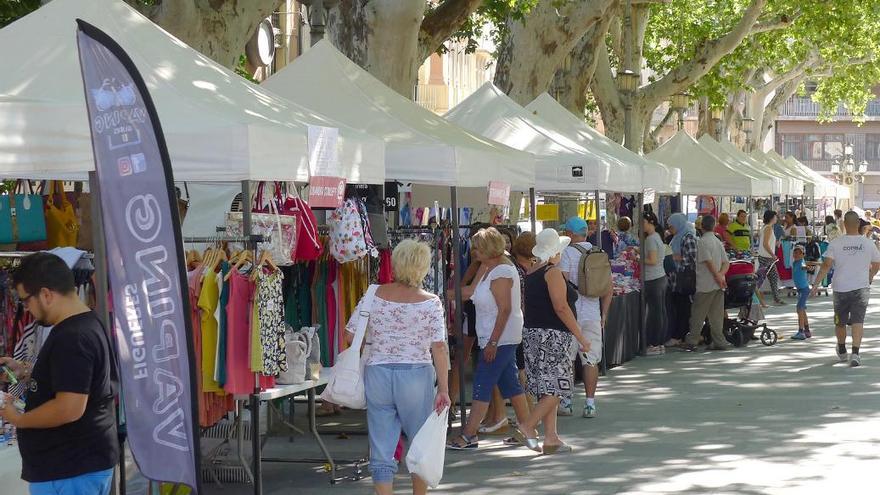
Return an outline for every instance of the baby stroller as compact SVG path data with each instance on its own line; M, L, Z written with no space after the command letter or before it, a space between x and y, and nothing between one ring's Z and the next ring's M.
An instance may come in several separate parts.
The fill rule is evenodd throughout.
M748 318L750 312L754 294L757 289L757 279L754 266L751 261L741 260L733 260L726 275L727 287L725 294L725 310L740 309L739 315L735 318L725 317L724 334L729 343L737 347L741 347L751 340L756 339L755 334L757 329L761 327L760 341L767 346L771 346L777 343L778 339L777 333L767 327L766 323L761 324Z

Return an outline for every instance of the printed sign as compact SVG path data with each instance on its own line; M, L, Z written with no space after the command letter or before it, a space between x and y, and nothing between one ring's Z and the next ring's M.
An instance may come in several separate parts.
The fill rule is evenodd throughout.
M321 176L336 177L341 175L338 154L338 139L339 129L330 127L314 126L310 125L308 128L308 139L310 174L313 176Z
M316 208L335 209L343 204L345 195L346 181L343 177L314 176L310 178L309 189L309 197L308 202L311 208Z
M386 181L384 188L384 207L386 211L399 211L399 183L395 181Z
M508 204L510 197L510 191L511 187L509 183L497 181L490 181L489 186L488 205L505 206Z
M551 221L558 222L560 217L559 212L559 204L545 204L541 205L536 205L536 221Z
M170 161L155 109L145 85L134 64L118 44L103 32L78 19L77 39L102 207L110 287L115 308L113 325L116 335L119 368L130 448L141 473L148 479L189 485L194 493L199 493L199 448L194 369L190 360L193 350L189 302L183 295L187 282L180 233L180 223Z
M645 188L643 192L643 205L652 204L654 203L656 195L655 189L651 188Z

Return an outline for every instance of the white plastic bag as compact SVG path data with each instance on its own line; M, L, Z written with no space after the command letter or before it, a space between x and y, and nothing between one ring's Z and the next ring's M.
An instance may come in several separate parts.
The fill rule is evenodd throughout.
M433 411L412 441L406 459L407 467L410 473L417 476L427 483L430 488L437 488L442 478L445 459L449 407L439 414Z
M366 329L378 285L370 285L365 295L359 321L351 346L339 354L331 371L331 376L325 389L321 396L322 400L352 409L366 409L366 402L364 384L364 368L365 362L361 355L361 346L365 339Z

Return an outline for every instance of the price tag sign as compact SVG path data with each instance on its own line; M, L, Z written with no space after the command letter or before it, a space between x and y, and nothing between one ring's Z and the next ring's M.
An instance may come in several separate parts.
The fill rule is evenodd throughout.
M491 181L489 184L489 190L488 205L507 206L510 196L511 185L508 183L497 181Z
M384 205L385 211L399 211L399 183L396 181L385 182L384 191Z
M655 200L656 193L655 189L651 188L645 188L643 192L643 205L649 204L653 204Z
M309 185L309 197L308 202L310 207L315 208L333 209L337 208L343 204L345 191L346 182L345 178L325 176L312 176Z

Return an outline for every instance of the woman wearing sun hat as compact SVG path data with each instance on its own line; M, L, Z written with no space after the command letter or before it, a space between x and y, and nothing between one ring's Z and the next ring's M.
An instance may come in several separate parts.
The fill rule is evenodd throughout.
M557 407L561 398L571 399L572 389L572 361L569 357L569 350L574 339L578 340L582 352L589 351L590 344L583 335L575 315L576 291L567 283L561 271L556 267L562 252L570 243L570 237L560 236L554 229L545 229L536 236L536 244L532 251L539 262L529 271L525 281L524 318L524 335L523 340L528 388L529 393L539 400L526 421L520 423L516 432L517 439L528 448L548 454L567 452L572 449L560 439L557 429ZM539 446L536 429L539 423L543 423L545 438L543 448Z

